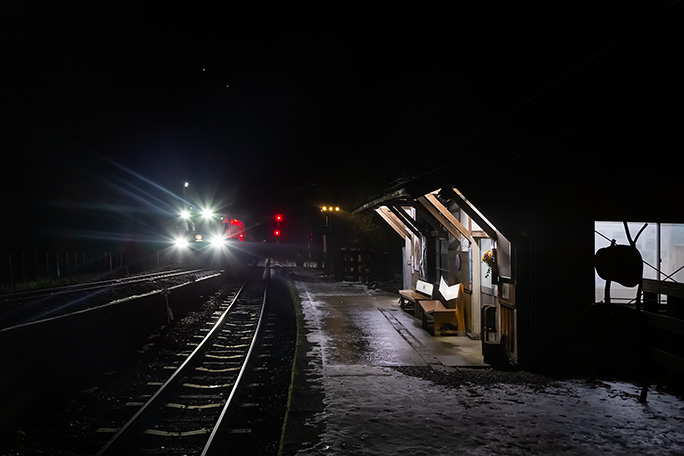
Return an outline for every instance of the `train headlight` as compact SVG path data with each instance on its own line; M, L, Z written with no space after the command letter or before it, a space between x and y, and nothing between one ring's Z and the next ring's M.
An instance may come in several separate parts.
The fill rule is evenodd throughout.
M202 217L206 220L212 219L214 216L214 214L212 210L208 208L206 208L202 210Z
M187 239L179 237L174 240L174 245L176 248L183 249L187 248L189 245Z
M226 245L225 240L220 236L219 236L212 238L210 241L211 246L216 249L220 249L224 247Z

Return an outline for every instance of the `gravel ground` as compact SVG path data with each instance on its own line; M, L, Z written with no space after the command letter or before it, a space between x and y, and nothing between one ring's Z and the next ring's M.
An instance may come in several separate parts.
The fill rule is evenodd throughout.
M486 368L482 369L454 368L443 370L435 370L429 367L417 366L394 366L395 370L409 376L428 380L438 385L453 387L481 386L488 387L499 384L524 385L542 391L549 387L557 386L559 381L539 374L523 371L505 371Z
M199 309L190 313L170 326L161 328L150 336L145 344L123 364L116 366L92 382L91 386L82 389L63 399L51 404L45 404L44 410L38 410L28 418L17 424L3 440L7 447L1 455L90 455L96 453L112 434L96 432L101 428L120 427L136 410L125 404L130 401L139 401L142 394L150 393L147 381L163 379L169 375L162 370L168 359L168 353L187 349L186 343L189 335L198 330L217 307L220 300L227 297L236 290L225 288L201 305Z

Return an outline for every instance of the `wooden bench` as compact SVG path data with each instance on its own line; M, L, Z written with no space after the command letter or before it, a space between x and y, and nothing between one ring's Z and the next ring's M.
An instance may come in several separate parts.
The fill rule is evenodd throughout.
M424 328L429 331L432 325L432 335L437 336L449 334L465 335L465 324L463 294L463 285L460 283L450 286L441 278L439 290L443 300L448 305L446 306L439 300L435 300L419 301L422 315L422 323Z
M433 292L434 285L419 279L416 284L415 290L399 290L400 298L399 300L401 308L405 310L414 310L415 315L419 316L418 312L420 308L417 303L422 300L431 300Z
M448 309L438 300L430 301L419 301L419 304L422 309L422 324L424 329L430 332L430 327L432 327L431 333L435 336L454 334L458 334L458 328L457 309Z

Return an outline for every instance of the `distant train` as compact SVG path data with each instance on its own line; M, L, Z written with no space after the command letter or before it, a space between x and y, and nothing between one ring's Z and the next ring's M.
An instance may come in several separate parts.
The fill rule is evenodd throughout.
M176 233L173 243L178 250L203 250L209 248L213 250L219 250L228 246L229 242L245 242L246 236L244 224L239 220L226 216L218 217L209 210L196 211L191 208L180 212L180 218L176 227Z

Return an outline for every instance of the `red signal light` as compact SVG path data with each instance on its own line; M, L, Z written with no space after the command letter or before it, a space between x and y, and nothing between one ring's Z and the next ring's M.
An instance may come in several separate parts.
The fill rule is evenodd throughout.
M280 214L276 214L275 219L276 217L276 221L282 221L282 215Z
M280 230L275 230L274 233L275 236L278 237L279 237L281 233Z

